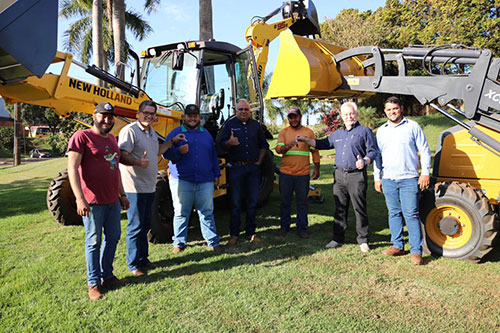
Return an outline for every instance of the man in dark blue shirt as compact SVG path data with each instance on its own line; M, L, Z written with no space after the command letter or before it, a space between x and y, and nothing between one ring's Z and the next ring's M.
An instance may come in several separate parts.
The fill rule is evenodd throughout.
M169 160L169 169L170 173L169 182L174 208L174 220L173 253L179 253L185 248L187 241L187 232L189 219L193 206L198 212L202 234L208 246L218 253L223 250L219 244L220 238L217 234L213 211L213 205L214 185L218 185L220 174L215 144L210 133L200 126L199 107L193 104L188 104L183 117L183 124L170 132L165 140L171 140L179 134L184 134L186 139L176 143L172 141L173 145L162 156Z
M357 105L352 102L346 102L341 107L341 116L344 123L344 128L339 129L325 139L319 140L314 140L301 136L297 136L297 141L303 141L319 150L335 148L336 152L333 191L336 207L334 218L333 240L326 245L327 248L337 248L343 245L345 232L347 228L347 217L350 200L352 202L356 217L357 241L363 253L369 252L368 237L368 222L366 204L367 178L366 166L376 159L377 153L377 148L374 136L370 129L358 123L358 116Z
M265 139L264 133L259 123L255 120L250 118L250 105L245 99L241 99L237 104L236 113L236 117L228 120L225 124L218 138L218 142L221 148L228 150L228 161L231 165L228 171L231 197L231 209L230 238L227 245L233 246L238 242L240 230L241 220L240 214L242 202L245 197L246 201L246 237L252 242L261 242L260 238L255 234L256 226L255 222L260 180L260 170L263 159L269 146Z

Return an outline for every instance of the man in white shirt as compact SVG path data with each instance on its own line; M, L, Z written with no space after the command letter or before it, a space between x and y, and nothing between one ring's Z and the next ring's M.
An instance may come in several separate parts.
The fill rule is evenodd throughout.
M378 129L376 137L380 153L374 165L375 190L384 194L388 210L392 247L383 251L383 255L392 256L405 255L403 237L403 216L408 228L411 257L411 262L416 265L423 265L422 252L423 237L421 231L418 210L418 195L420 190L426 188L430 181L430 167L431 153L425 135L417 123L404 117L402 113L403 107L399 98L392 96L387 99L384 104L384 111L389 121ZM421 173L419 173L419 159L418 154L420 154L420 161Z

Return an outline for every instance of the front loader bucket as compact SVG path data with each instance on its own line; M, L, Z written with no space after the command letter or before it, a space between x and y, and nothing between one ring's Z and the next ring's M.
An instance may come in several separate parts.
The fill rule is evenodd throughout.
M285 31L280 34L280 48L275 68L267 94L265 99L280 98L311 98L326 99L354 97L361 97L359 92L336 90L342 83L342 77L349 75L361 76L372 75L371 71L364 69L360 59L355 58L344 61L338 66L334 59L334 55L346 49L321 41L293 35L290 31Z
M57 49L57 34L58 4L57 0L8 0L0 2L0 83L4 84L34 75L41 77L55 57Z

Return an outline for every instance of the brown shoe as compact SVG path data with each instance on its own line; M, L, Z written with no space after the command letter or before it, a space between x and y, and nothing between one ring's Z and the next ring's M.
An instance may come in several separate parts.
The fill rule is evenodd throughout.
M148 276L146 275L148 274L144 271L142 271L138 269L132 271L133 276L138 277Z
M88 286L88 290L89 298L91 301L95 301L100 299L102 296L102 294L100 290L100 286L96 285L97 286Z
M415 265L423 265L423 259L421 255L421 254L411 254L411 263Z
M214 247L209 247L212 251L218 254L220 254L224 252L224 249L222 245L218 245Z
M172 253L177 254L183 251L183 248L177 247L174 246L172 250Z
M119 279L114 276L111 278L103 281L102 286L104 288L109 289L118 288L126 285L130 282L126 279Z
M230 236L230 239L228 241L228 246L233 246L237 244L239 237L237 236Z
M249 241L253 243L261 243L262 241L256 234L252 234L254 235L251 235Z
M387 256L400 256L405 255L405 251L401 249L399 249L395 247L392 247L388 249L382 251L382 255L383 254Z

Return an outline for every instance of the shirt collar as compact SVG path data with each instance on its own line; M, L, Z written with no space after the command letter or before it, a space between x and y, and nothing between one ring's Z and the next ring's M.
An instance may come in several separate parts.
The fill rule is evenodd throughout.
M354 129L358 126L360 125L359 122L360 121L356 121L355 125L354 123L350 130L347 130L346 126L345 125L343 126L344 130L349 131L353 130Z
M386 122L384 126L389 127L397 127L404 124L405 123L409 122L408 121L404 115L403 117L400 123L399 123L395 125L391 123L388 121Z
M146 133L151 134L151 131L152 127L150 126L149 130L146 130L144 126L141 124L139 120L135 121L137 122L138 126L143 132L148 132Z
M202 132L204 131L203 126L202 128L200 124L198 127L198 129L194 130L189 129L191 130L189 131L197 131ZM181 129L183 133L184 131L184 133L188 131L188 129L183 125L185 124L181 124Z

